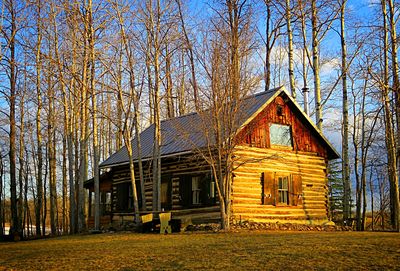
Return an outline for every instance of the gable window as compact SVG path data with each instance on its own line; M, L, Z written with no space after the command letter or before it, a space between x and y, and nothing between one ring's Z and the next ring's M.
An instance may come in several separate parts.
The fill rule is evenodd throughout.
M302 182L300 174L283 174L281 173L277 174L273 172L264 172L261 177L262 191L262 204L266 205L285 206L295 206L302 205Z
M274 123L270 125L270 143L271 145L280 146L292 147L292 139L291 128L289 125L275 124Z

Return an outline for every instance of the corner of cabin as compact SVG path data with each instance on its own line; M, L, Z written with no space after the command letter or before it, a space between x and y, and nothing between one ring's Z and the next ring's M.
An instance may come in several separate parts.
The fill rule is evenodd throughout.
M248 220L258 222L316 224L322 224L328 222L327 175L327 163L330 149L326 145L308 120L304 116L296 105L282 93L272 101L239 132L237 140L238 144L235 149L234 162L235 169L232 187L232 216L234 220Z

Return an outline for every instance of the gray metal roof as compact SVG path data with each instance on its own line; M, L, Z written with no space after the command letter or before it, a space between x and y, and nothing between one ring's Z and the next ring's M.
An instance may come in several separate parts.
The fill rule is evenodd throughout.
M202 113L193 113L170 119L161 121L161 157L182 153L191 152L194 150L203 148L212 143L208 143L206 134L209 131L213 131L208 127L212 123L206 119L209 118L209 110ZM284 88L282 87L249 96L242 101L240 107L240 111L237 115L237 128L243 127L268 105L276 96L283 92L287 94ZM152 124L140 134L142 151L142 159L152 158L154 142L154 124ZM128 163L129 160L126 148L124 147L102 162L100 167L110 167ZM138 160L136 137L132 142L133 154L133 159ZM326 142L326 138L321 138ZM329 147L331 147L328 141Z

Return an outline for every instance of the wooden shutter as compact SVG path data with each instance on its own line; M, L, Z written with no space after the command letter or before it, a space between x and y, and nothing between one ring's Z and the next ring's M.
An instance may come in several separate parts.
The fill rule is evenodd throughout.
M276 201L276 188L274 172L264 172L263 175L263 201L264 205L275 205Z
M302 199L303 201L302 186L302 180L301 175L297 174L292 174L292 178L291 185L292 189L290 195L291 193L292 197L291 204L294 206L302 205L303 204Z
M192 204L192 185L191 176L189 176L185 175L187 176L182 176L180 177L179 186L179 193L182 207L190 207Z

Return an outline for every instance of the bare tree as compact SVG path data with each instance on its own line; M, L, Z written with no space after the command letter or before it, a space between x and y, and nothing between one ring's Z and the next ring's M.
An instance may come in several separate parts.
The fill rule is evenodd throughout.
M396 32L395 11L393 0L389 0L387 1L389 8L389 27L391 39L391 49L392 71L392 91L394 92L395 100L395 109L397 128L397 151L395 159L395 164L397 167L398 172L397 174L397 181L391 183L391 221L393 226L396 231L400 231L400 210L398 177L400 174L400 86L399 73L397 51L397 36Z
M345 24L345 11L347 0L341 0L340 22L341 28L340 34L341 40L342 64L341 68L342 74L342 105L343 109L342 112L343 116L342 127L342 169L343 173L342 176L344 189L343 208L343 219L346 224L351 215L351 204L350 199L351 195L350 182L349 154L349 146L348 139L349 135L348 104L347 81L347 52Z
M271 60L273 49L277 41L281 34L281 29L284 25L283 20L284 22L284 16L279 16L282 14L274 11L278 9L275 5L274 1L270 0L263 0L266 8L265 29L265 38L262 37L265 48L264 67L264 80L265 84L264 88L267 92L271 86L271 66L272 58Z
M16 37L18 29L17 26L17 3L13 0L6 1L4 6L8 16L6 17L8 25L3 27L3 35L6 41L9 57L6 58L7 64L7 73L9 81L9 91L7 95L7 99L9 103L9 111L8 115L9 121L9 160L10 182L11 213L11 220L10 235L15 236L18 238L22 237L22 230L19 223L18 212L16 173L16 109L17 87L17 71L16 48Z
M388 53L389 49L388 40L387 12L386 5L386 1L382 0L381 4L383 20L383 43L384 65L384 72L382 86L382 97L384 105L385 119L385 138L386 146L388 154L388 172L389 176L390 188L391 222L393 227L396 231L400 231L399 220L399 200L398 177L396 169L396 160L395 137L393 127L392 125L393 121L392 117L390 101L389 96L389 60Z
M285 4L286 26L287 30L288 46L288 54L289 70L288 68L290 87L291 93L294 99L296 99L295 78L294 71L294 65L293 44L293 38L291 22L292 18L290 0L286 0Z
M205 159L212 169L213 177L215 181L219 199L221 218L221 227L228 230L231 209L231 195L232 177L234 160L232 156L236 145L235 136L238 129L238 119L241 113L241 104L244 96L248 94L255 81L245 68L252 50L248 47L251 42L250 25L251 9L248 1L231 1L227 0L217 12L217 16L213 21L213 28L209 31L214 34L209 38L210 43L205 44L204 51L209 52L208 58L202 60L210 85L210 91L208 95L209 109L199 114L203 120L203 125L202 129L207 143L205 150L198 150L199 154Z
M122 14L118 2L112 2L118 23L121 37L122 49L125 53L128 61L129 85L129 91L126 95L120 87L118 95L118 106L123 114L123 137L129 160L130 178L132 186L133 204L135 215L135 222L140 223L138 196L135 177L132 143L132 131L135 127L137 132L139 128L137 121L139 116L138 103L139 103L135 85L135 77L134 58L133 53L129 45L128 37L125 30L125 26L123 14ZM144 183L142 169L141 167L140 170L140 178L142 198L144 198ZM133 109L134 115L133 122L131 119L131 113ZM137 133L138 146L140 149L140 140ZM142 166L140 159L140 167ZM143 206L145 206L145 200Z
M193 43L189 37L189 35L184 19L182 8L181 0L174 0L176 1L179 13L179 17L181 24L182 31L184 36L184 40L185 48L187 51L189 59L191 75L191 80L190 82L192 86L193 90L193 95L196 111L200 111L199 100L199 92L197 80L196 75L196 67L195 63Z
M88 140L89 136L88 113L88 74L89 62L88 41L89 31L87 7L85 1L84 7L86 12L80 15L83 21L84 28L82 32L82 55L82 62L80 86L80 131L79 146L80 150L79 161L79 172L78 195L78 231L81 232L85 229L85 213L84 190L83 183L87 180L88 172Z

